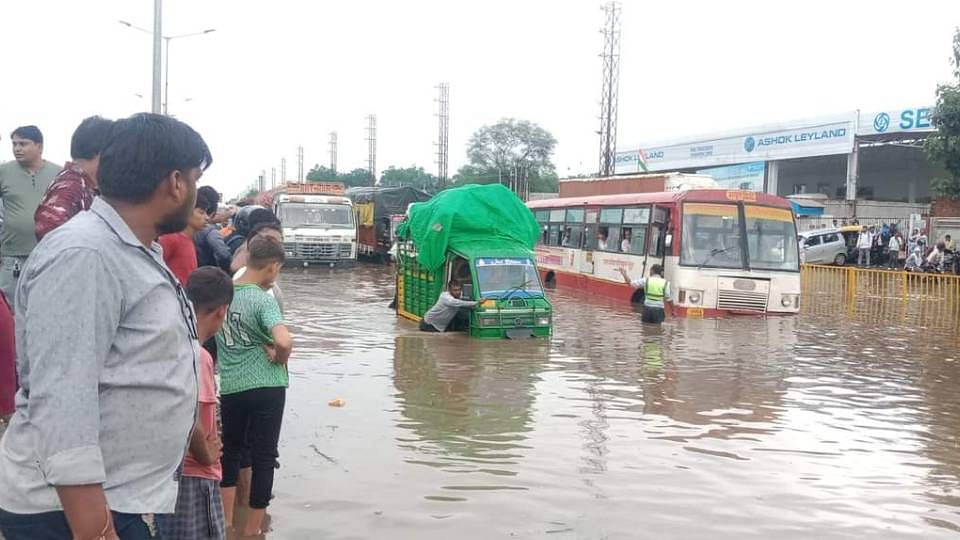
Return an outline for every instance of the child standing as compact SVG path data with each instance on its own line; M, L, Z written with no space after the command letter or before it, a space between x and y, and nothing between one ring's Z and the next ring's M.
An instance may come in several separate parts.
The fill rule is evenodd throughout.
M225 539L224 513L219 486L221 478L220 453L222 444L217 431L216 418L217 398L213 359L207 351L201 347L199 373L199 409L197 421L190 442L188 453L184 460L175 513L159 517L158 522L163 538L167 540L221 540ZM219 268L208 266L197 269L189 275L185 293L193 304L196 314L196 322L200 343L210 338L220 330L234 295L233 285L229 276Z
M226 523L232 523L238 473L243 452L248 445L252 460L252 473L249 503L250 509L243 531L246 536L261 534L262 523L271 495L288 378L286 364L292 349L292 338L283 321L277 301L266 292L278 278L285 256L282 243L275 238L261 235L251 239L248 246L247 270L234 284L234 295L223 329L217 335L221 389L221 408L224 443L222 462L223 468L222 492Z

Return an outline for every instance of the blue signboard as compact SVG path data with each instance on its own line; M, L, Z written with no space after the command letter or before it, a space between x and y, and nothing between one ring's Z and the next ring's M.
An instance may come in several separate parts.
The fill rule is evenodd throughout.
M726 189L735 189L762 192L764 188L765 162L761 161L734 165L710 168L698 170L697 173L713 177L720 187Z

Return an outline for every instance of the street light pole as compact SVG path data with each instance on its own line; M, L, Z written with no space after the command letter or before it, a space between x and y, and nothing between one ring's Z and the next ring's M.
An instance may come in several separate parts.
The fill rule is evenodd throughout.
M166 57L165 66L164 82L163 105L163 115L168 116L169 90L169 74L170 58L169 54L171 37L164 37L165 43L165 59Z
M154 20L153 43L153 68L152 91L152 113L160 113L161 107L161 97L160 93L161 79L161 60L162 18L162 0L154 0Z
M165 62L164 89L161 103L159 74L160 76L160 62L155 56L154 71L154 86L152 111L156 113L161 113L161 108L164 115L168 115L168 105L169 99L168 95L169 85L169 63L170 41L175 39L203 35L216 31L216 29L208 29L198 32L169 36L164 36L132 24L128 21L120 20L119 23L128 27L154 36L155 52L160 49L156 46L160 39L165 40ZM154 26L159 29L159 24ZM160 0L154 0L159 4Z

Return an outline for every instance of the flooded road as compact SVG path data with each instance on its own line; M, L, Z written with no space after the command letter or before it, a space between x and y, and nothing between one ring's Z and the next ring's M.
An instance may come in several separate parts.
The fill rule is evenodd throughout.
M269 538L688 538L948 538L960 531L960 391L958 340L955 326L911 327L900 322L810 313L786 318L670 319L661 329L643 325L630 307L561 290L550 293L556 314L552 341L476 341L461 335L424 334L386 308L394 292L389 268L362 265L353 270L291 270L282 279L288 318L296 338L282 439ZM347 401L343 408L327 406L334 397Z

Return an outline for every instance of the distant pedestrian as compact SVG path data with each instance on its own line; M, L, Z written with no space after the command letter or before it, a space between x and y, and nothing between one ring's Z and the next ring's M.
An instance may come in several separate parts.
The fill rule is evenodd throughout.
M901 238L899 234L897 234L890 237L888 245L888 267L895 270L898 266L899 260L899 255L901 247Z
M198 367L199 385L199 398L197 422L190 440L189 450L184 460L175 513L159 517L160 537L164 540L223 540L225 536L225 518L219 483L223 477L220 459L222 445L217 426L217 394L213 359L206 351L201 350L201 361ZM193 272L186 283L186 293L195 308L199 339L203 341L215 335L221 329L234 294L233 283L229 276L219 268L207 266Z
M14 306L16 285L28 257L37 243L34 228L34 216L43 195L61 169L60 166L43 159L43 135L37 127L31 125L18 128L11 133L12 144L15 160L0 165L0 195L4 208L4 220L0 235L0 288L4 293L10 305Z
M102 152L98 176L101 194L89 208L61 226L35 249L21 275L16 306L18 371L21 378L15 411L0 448L0 530L7 540L78 538L152 538L153 515L174 512L178 488L178 475L197 410L197 333L193 308L164 264L155 237L183 229L195 201L197 181L212 160L206 143L191 127L167 116L139 114L117 122Z
M223 433L224 438L222 491L226 523L232 523L237 494L237 479L244 450L249 447L252 458L252 474L248 512L243 535L250 536L260 534L267 506L270 502L287 386L289 381L286 365L292 349L292 341L276 300L264 292L278 279L285 257L282 243L273 238L259 235L250 242L247 270L234 285L234 297L229 309L229 321L217 335L218 361L220 374Z
M873 246L873 236L872 228L868 229L864 228L860 233L857 241L858 257L858 266L864 266L864 259L866 264L869 268L870 262L871 250Z
M114 122L95 116L84 119L74 132L71 142L71 162L66 163L51 185L47 189L34 215L36 240L40 241L44 236L67 221L81 211L89 210L94 198L98 194L97 177L101 152L110 134Z
M651 268L649 276L636 279L631 279L627 273L622 267L618 269L625 282L635 288L644 289L644 301L641 319L645 323L661 324L665 318L665 300L671 297L670 283L663 276L663 269L661 265L655 263Z
M909 257L905 260L904 269L910 271L915 271L921 269L924 261L922 255L922 251L920 247L914 248Z

